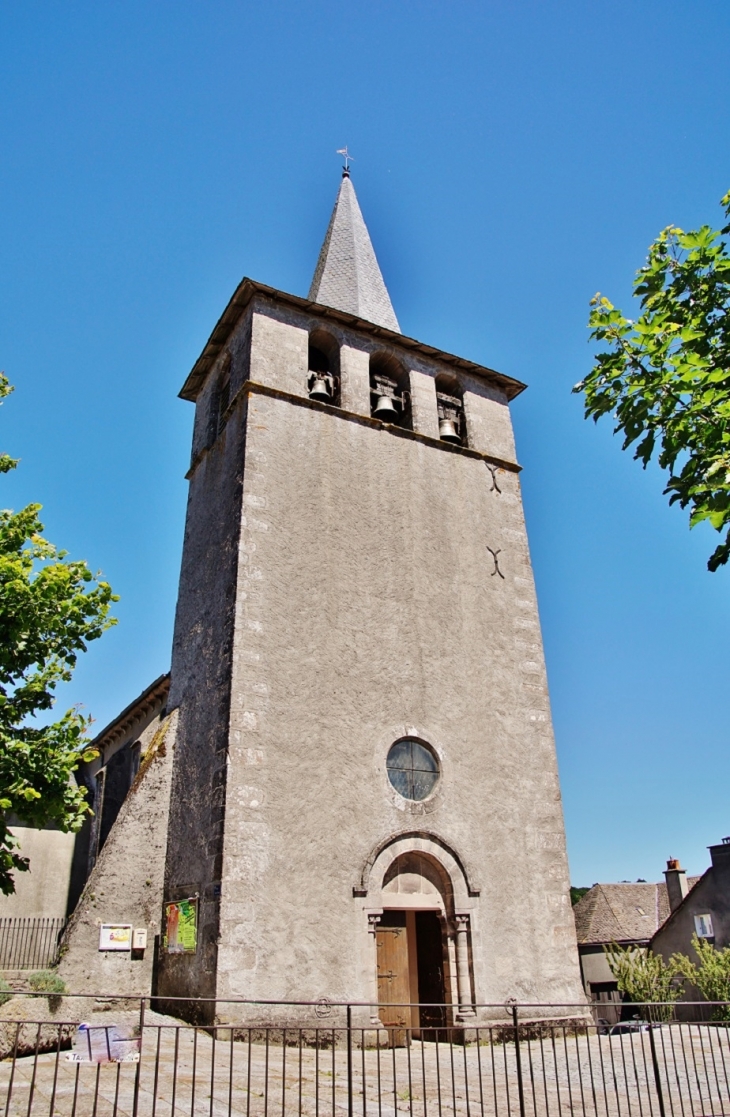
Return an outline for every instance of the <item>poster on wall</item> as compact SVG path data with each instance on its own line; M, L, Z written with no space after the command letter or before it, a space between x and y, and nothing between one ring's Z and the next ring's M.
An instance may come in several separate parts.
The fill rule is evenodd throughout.
M165 926L164 947L167 953L195 953L197 945L197 909L198 901L197 896L183 900L167 903L165 907Z
M99 951L130 951L132 940L132 925L110 924L103 924L100 926Z

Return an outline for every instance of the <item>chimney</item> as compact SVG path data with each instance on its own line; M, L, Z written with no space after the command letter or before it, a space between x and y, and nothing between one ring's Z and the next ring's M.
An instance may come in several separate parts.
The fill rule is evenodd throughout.
M688 886L685 872L681 867L679 860L670 858L667 862L667 870L664 872L670 907L672 912L679 906L688 892Z
M730 837L725 837L720 844L714 845L709 847L711 858L713 874L717 881L718 875L722 877L725 883L724 892L727 887L727 882L730 877Z

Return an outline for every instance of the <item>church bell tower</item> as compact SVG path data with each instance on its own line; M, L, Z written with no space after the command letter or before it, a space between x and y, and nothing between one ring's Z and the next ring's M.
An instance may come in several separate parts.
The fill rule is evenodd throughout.
M158 995L268 1001L358 1001L369 1018L419 1028L418 1010L390 1010L387 1005L428 1002L445 1022L482 1020L506 1000L562 1003L582 1001L546 675L509 408L523 383L402 334L346 169L307 299L243 279L180 392L196 406L187 514L168 708L177 712L164 900L198 899L196 950L161 955ZM265 1015L240 1004L240 1018Z

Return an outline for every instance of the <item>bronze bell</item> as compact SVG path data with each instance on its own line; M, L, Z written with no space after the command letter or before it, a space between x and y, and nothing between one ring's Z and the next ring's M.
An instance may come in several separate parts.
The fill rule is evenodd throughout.
M324 403L332 403L332 396L329 381L323 376L315 374L309 391L309 398Z
M461 440L458 434L453 421L451 418L443 418L439 420L439 431L440 439L451 443L460 444Z
M399 419L399 414L396 408L395 401L389 396L380 394L373 412L373 417L385 422L395 422Z

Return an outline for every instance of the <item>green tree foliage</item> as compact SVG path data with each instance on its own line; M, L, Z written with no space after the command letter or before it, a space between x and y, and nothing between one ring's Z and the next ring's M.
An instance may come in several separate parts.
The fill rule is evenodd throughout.
M604 947L609 966L618 984L619 990L635 1004L645 1006L643 1014L646 1018L656 1021L671 1019L673 1003L682 993L682 984L677 980L681 973L674 957L666 964L661 956L652 954L647 948L630 946L625 948L614 943ZM658 1004L654 1002L670 1002Z
M690 511L690 527L707 520L724 537L709 559L708 568L713 572L730 558L730 275L730 255L727 238L730 223L717 232L708 226L687 233L673 226L664 230L650 248L647 263L638 271L634 284L642 313L633 322L600 293L594 297L589 322L592 338L609 346L596 355L593 370L572 390L585 394L585 415L596 420L609 413L616 419L615 432L624 432L624 449L638 441L634 456L646 466L657 450L659 465L670 472L664 493ZM726 216L730 219L730 192L722 200Z
M43 527L37 516L41 506L33 503L17 513L0 510L0 891L7 894L14 892L13 873L29 867L6 823L11 813L34 828L54 823L66 832L78 830L89 811L85 789L76 785L71 775L82 759L91 759L86 733L91 720L74 709L48 724L42 724L45 712L52 709L56 685L70 680L78 656L115 621L109 615L111 602L118 600L107 583L94 576L84 561L74 561L42 537ZM0 455L0 474L14 469L18 462L7 455ZM12 391L6 377L0 373L0 401Z
M587 887L579 887L571 886L570 891L571 905L575 906L590 889Z
M730 953L730 947L718 950L713 945L694 934L692 940L692 944L700 963L695 965L687 956L679 954L674 955L671 962L682 976L694 984L707 1001L726 1002L715 1006L712 1013L713 1019L730 1020Z

